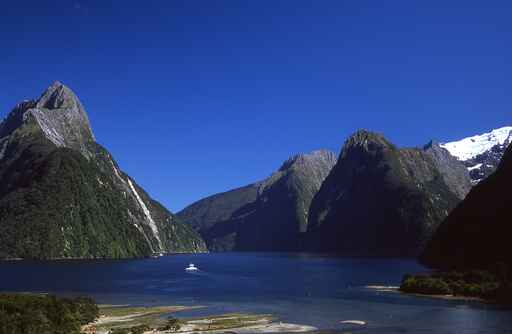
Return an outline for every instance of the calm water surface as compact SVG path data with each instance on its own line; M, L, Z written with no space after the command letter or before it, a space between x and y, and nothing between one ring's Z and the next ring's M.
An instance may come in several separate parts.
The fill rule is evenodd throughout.
M276 314L284 321L313 325L325 329L344 329L357 333L512 333L512 312L491 306L459 301L447 301L407 296L392 292L386 293L365 289L365 285L398 285L403 274L427 270L412 260L321 257L305 254L231 253L165 256L157 259L114 261L0 262L0 291L15 291L49 292L65 295L90 295L100 303L147 305L203 305L207 307L200 310L181 312L181 317L230 312L259 312ZM341 325L340 320L364 320L368 324L363 327ZM202 270L196 273L187 273L183 270L191 261Z

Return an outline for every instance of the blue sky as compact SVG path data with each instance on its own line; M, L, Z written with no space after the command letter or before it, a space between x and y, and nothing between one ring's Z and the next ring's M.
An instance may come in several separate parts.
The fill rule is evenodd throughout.
M97 140L110 150L123 169L132 176L155 198L174 211L204 196L259 180L270 174L290 155L324 147L338 152L347 136L361 127L381 132L401 147L422 145L432 139L447 141L478 133L511 123L512 107L512 1L301 1L184 0L178 1L17 1L3 2L0 17L0 115L5 116L18 101L38 96L54 80L62 81L75 91L87 109Z

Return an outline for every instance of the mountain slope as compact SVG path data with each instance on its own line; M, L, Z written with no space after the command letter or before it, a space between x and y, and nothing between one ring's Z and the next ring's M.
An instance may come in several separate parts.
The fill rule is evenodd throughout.
M416 256L442 220L455 205L463 198L470 187L469 177L463 166L438 145L431 143L423 149L398 149L381 135L362 130L357 132L346 141L337 163L312 201L309 213L308 238L308 248L313 251L337 252L347 255L393 256Z
M512 269L512 259L509 246L512 229L510 222L510 209L512 205L512 198L509 193L512 188L512 145L509 145L496 171L473 188L467 196L449 215L439 228L425 250L421 257L422 261L431 266L449 269L455 268L466 269L488 269L498 263L506 263Z
M244 206L253 202L257 199L260 183L255 183L225 192L213 195L200 200L188 206L177 214L182 221L186 222L195 229L208 229L218 222L229 220L235 213L239 209Z
M470 174L473 184L475 184L484 179L495 171L507 147L512 141L512 127L509 126L496 129L490 132L462 139L462 140L441 144L441 147L445 148L454 156L464 163Z
M39 99L18 104L0 125L0 257L45 258L94 258L98 257L115 258L145 256L154 252L199 251L206 250L203 241L191 228L179 222L169 211L152 199L128 176L121 171L109 153L96 142L83 106L72 91L57 81L47 89Z
M300 236L307 228L309 204L337 159L332 152L322 150L295 156L284 162L280 169L263 181L224 193L218 194L199 201L179 212L178 216L195 227L201 234L211 250L270 251L281 251L299 250Z

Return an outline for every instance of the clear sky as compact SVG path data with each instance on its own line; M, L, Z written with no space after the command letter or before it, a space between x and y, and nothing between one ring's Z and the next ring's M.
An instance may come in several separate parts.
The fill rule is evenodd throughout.
M361 127L381 132L399 146L420 146L432 139L449 141L512 123L512 1L433 0L425 1L232 0L103 1L30 1L2 1L0 16L0 115L5 116L18 101L36 97L55 80L62 81L77 93L88 112L97 140L110 150L122 168L155 198L174 211L205 196L259 180L269 175L290 155L324 147L338 152L347 136Z

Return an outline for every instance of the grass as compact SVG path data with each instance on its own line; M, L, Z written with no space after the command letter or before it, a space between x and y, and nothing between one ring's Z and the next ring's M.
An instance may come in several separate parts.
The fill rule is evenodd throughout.
M191 308L180 306L135 307L129 306L101 306L100 313L104 321L99 323L95 327L99 330L105 330L125 328L130 328L141 325L146 325L152 328L157 328L167 323L166 315L170 313ZM266 314L258 315L235 313L184 319L179 320L180 326L190 326L193 331L205 331L224 330L269 323L276 319L274 316Z
M194 330L202 331L215 330L221 330L244 327L263 323L261 322L270 323L275 319L274 316L265 314L261 315L242 314L236 313L231 313L229 314L225 314L218 316L212 316L200 318L195 318L184 321L185 324L194 325Z

